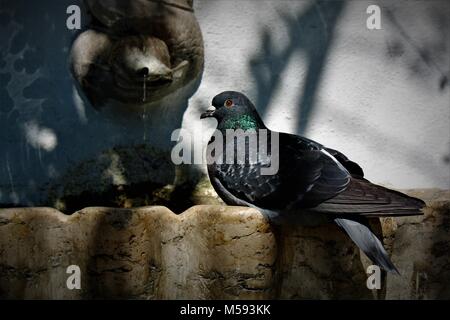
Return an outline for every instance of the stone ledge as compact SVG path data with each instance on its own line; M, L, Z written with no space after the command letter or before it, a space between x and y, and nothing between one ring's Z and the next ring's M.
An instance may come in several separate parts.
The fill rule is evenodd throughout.
M394 262L401 272L401 276L383 275L383 289L373 292L366 288L366 267L370 262L334 224L311 228L296 226L271 226L256 209L213 205L194 206L178 216L167 208L155 206L130 209L120 209L97 207L86 208L70 216L50 208L17 208L0 210L0 297L10 299L73 299L96 298L157 299L261 299L277 298L286 299L369 299L373 298L388 299L421 299L450 298L450 232L450 191L429 190L409 192L430 201L423 217L387 218L373 221L375 229L383 233L385 242ZM66 285L66 267L77 264L81 270L82 290L67 290Z

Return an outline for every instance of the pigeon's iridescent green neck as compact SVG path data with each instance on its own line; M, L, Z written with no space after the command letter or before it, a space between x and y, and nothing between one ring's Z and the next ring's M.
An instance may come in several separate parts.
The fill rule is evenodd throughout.
M259 126L260 127L257 120L253 117L249 115L241 115L236 117L224 120L221 126L222 128L220 129L235 129L233 130L240 129L244 130L259 129Z

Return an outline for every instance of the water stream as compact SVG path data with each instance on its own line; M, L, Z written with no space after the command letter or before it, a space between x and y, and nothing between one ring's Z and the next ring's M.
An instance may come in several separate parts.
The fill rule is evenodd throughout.
M143 97L142 102L145 102L146 100L146 83L147 77L148 76L144 75L143 80Z
M142 117L143 121L143 132L144 130L143 137L143 141L145 142L147 138L146 136L147 126L147 105L144 105L144 109ZM148 76L144 75L143 82L143 97L142 102L146 103L146 83L147 77Z

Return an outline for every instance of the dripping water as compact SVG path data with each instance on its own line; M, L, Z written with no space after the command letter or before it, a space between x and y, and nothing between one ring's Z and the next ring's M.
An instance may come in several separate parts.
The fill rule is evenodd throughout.
M144 126L143 130L144 130L143 138L144 142L146 141L147 125L147 106L144 106L144 110L142 118L143 118Z
M143 97L142 102L145 102L146 100L146 83L147 77L148 76L144 75L143 80Z
M142 117L144 126L143 127L143 132L144 130L143 137L144 143L146 140L147 122L147 107L148 106L144 105L144 111ZM143 97L142 102L146 103L146 83L147 77L148 76L144 75L143 82Z

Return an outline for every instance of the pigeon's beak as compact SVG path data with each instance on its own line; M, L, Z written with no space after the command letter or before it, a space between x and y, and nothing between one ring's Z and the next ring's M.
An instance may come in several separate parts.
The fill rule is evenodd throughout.
M208 118L209 117L213 117L214 115L214 113L216 109L214 106L212 106L208 108L207 111L201 114L200 119Z

